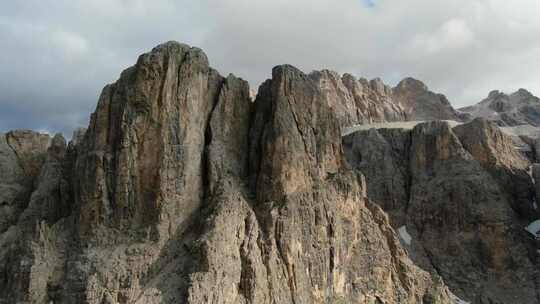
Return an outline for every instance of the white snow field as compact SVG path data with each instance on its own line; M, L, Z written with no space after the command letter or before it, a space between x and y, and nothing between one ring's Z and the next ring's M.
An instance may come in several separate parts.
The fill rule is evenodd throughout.
M412 238L410 234L408 232L406 226L401 226L403 227L398 228L398 233L400 237L407 245L411 245Z
M536 220L528 225L528 226L524 228L535 237L540 237L540 220Z

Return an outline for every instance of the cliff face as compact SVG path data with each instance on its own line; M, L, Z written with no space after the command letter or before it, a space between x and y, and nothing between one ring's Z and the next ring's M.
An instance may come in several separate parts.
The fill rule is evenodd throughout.
M392 88L386 85L379 79L374 79L370 81L363 78L357 79L353 76L349 74L340 75L334 72L324 70L320 72L312 72L309 76L313 79L320 89L324 96L325 101L332 109L343 127L359 124L363 124L392 121L402 121L407 119L406 110L400 103L395 101L393 97Z
M414 262L430 272L440 275L452 290L462 298L475 303L538 303L538 285L536 247L534 237L522 229L539 216L535 201L533 183L528 173L530 162L514 149L513 141L494 125L479 119L452 128L447 122L434 122L419 124L411 130L401 129L373 129L352 133L344 138L344 147L350 164L366 176L368 197L380 203L383 209L388 212L393 226L400 231L402 239Z
M394 97L406 110L408 120L416 121L429 120L460 120L461 118L459 114L451 105L448 100L444 95L435 93L429 90L425 84L418 80L411 78L404 78L393 90Z
M116 83L104 88L84 139L78 147L79 154L76 163L76 205L80 208L81 234L85 234L101 226L136 232L145 231L145 236L154 240L166 239L200 207L203 195L203 153L205 146L205 132L211 112L225 83L225 79L208 66L208 60L201 50L178 44L167 44L158 47L150 53L142 55L135 66L124 71Z
M341 137L342 127L362 123L414 120L458 120L464 117L450 106L444 96L430 92L422 82L408 78L392 89L378 80L369 81L327 71L305 74L290 65L274 67L271 78L261 85L255 99L246 81L231 75L224 77L210 67L206 55L199 49L169 41L140 56L136 64L122 73L118 81L105 87L87 130L78 130L69 144L59 134L53 137L29 131L13 131L0 135L0 303L86 303L93 304L140 303L326 303L410 303L443 304L466 303L454 295L475 304L539 303L539 285L537 236L540 232L537 203L540 199L540 167L515 149L515 141L491 123L479 118L459 126L442 121L410 124L413 128L365 128Z
M351 170L345 158L340 135L340 122L335 116L332 103L315 79L289 66L275 67L270 80L261 86L255 102L251 102L248 83L231 75L225 78L209 67L207 58L201 50L170 41L139 57L136 65L123 72L119 81L104 88L87 132L77 134L68 146L60 135L51 138L32 133L0 136L1 187L9 190L2 193L0 243L0 303L381 303L452 303L452 295L438 275L426 272L412 263L391 226L387 216L369 197L364 176Z
M323 94L326 102L334 112L342 127L344 128L359 124L365 124L402 121L445 120L454 120L459 121L467 118L463 114L455 110L444 95L431 92L426 85L418 80L411 78L406 78L393 88L386 85L378 78L370 81L363 78L357 79L349 74L340 75L334 72L324 70L319 72L313 72L309 75L315 82Z
M6 134L0 134L0 232L4 232L10 226L15 223L20 215L24 210L29 200L41 167L45 159L47 149L50 139L48 135L43 135L30 131L20 131L7 132Z

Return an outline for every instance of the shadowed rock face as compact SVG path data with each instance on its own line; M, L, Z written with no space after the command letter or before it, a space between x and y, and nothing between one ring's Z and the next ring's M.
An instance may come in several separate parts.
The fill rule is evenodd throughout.
M394 228L405 226L413 240L407 247L413 260L424 269L441 276L453 291L464 299L477 303L538 303L536 281L536 261L534 240L523 229L530 221L539 217L533 202L534 191L531 179L527 172L529 162L513 148L512 141L495 126L482 120L475 121L452 128L445 122L434 122L419 124L413 130L387 129L360 131L344 137L344 147L350 164L366 176L368 197L379 203L389 214Z
M0 238L0 271L2 279L0 291L0 301L7 303L33 302L33 299L42 297L46 291L47 277L51 275L56 271L58 254L63 247L47 237L53 231L48 229L49 225L69 215L72 202L68 185L64 177L64 165L63 161L66 157L66 146L65 141L59 134L51 139L50 136L28 131L15 131L7 134L7 141L2 143L0 163L2 170L2 186L16 192L11 201L9 195L14 192L7 191L0 194L3 198L5 203L2 207L1 219L4 226Z
M290 66L275 67L271 78L261 86L255 102L251 101L248 83L231 75L225 78L209 67L207 58L201 50L170 41L139 57L136 65L124 71L117 82L105 87L86 133L78 132L68 146L59 135L48 141L43 163L36 168L32 155L43 150L34 147L16 164L17 155L0 141L0 164L10 169L1 175L3 185L17 185L19 178L35 180L30 196L21 201L21 216L14 222L6 221L0 235L0 303L309 303L451 303L449 291L440 278L422 270L413 264L400 244L385 213L367 197L365 178L348 167L341 144L340 125L325 94L313 78Z
M50 139L48 135L26 130L19 130L9 132L5 134L0 134L0 232L4 232L9 226L16 222L21 213L24 211L32 193L36 186L36 180L39 174L40 169L45 160Z

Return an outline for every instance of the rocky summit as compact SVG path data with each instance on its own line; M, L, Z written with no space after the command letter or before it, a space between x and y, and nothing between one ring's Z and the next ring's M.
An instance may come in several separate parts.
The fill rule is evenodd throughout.
M342 127L347 127L357 124L366 124L386 122L405 121L442 120L456 120L460 121L469 117L453 108L445 96L430 91L426 85L420 81L410 77L404 79L393 88L383 83L381 79L377 78L369 81L364 78L357 79L349 74L340 75L332 71L324 70L310 73L309 77L313 79L324 96L325 100L336 116Z
M540 303L540 281L537 238L540 232L538 207L540 175L535 155L516 149L515 140L493 123L479 118L463 124L451 124L445 120L467 121L442 95L433 93L422 83L409 77L392 89L377 79L369 81L324 70L306 74L289 65L276 66L254 97L247 82L233 75L225 77L212 68L203 50L170 41L139 57L136 64L123 72L115 83L105 86L86 130L77 130L69 143L60 135L50 136L20 129L0 135L0 303L86 303L90 304L201 303L335 304L342 303L389 304L393 303L462 304ZM389 121L434 120L396 128L383 127ZM383 123L353 131L342 137L347 126Z
M460 111L473 117L481 117L494 122L502 126L533 125L531 126L540 127L540 99L524 89L520 89L512 94L507 94L496 90L489 93L488 97L477 104L472 106L461 108Z

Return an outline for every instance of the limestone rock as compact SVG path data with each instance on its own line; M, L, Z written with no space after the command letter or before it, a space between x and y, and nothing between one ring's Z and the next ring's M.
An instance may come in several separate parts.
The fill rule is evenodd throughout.
M366 173L367 187L372 189L373 197L390 215L395 228L405 226L413 240L407 247L413 260L424 269L439 275L460 298L475 303L536 303L535 270L537 261L534 257L535 245L522 229L530 218L535 216L531 194L532 182L524 176L528 163L520 154L513 150L511 139L503 134L495 127L484 121L476 120L470 123L452 128L447 122L434 122L419 124L411 130L395 130L376 129L359 131L344 137L344 145L349 161L356 169Z
M464 147L495 179L503 189L509 200L512 204L513 209L522 217L531 220L535 220L538 214L534 209L531 201L534 195L532 181L528 172L530 163L519 151L515 149L514 141L493 124L483 119L476 119L469 123L455 127L454 130Z
M328 70L324 70L320 72L313 72L309 75L316 83L321 90L328 105L334 112L343 127L359 124L392 121L400 121L406 119L405 112L401 105L393 101L392 96L392 89L384 84L380 79L376 79L369 81L362 79L358 80L354 76L347 74L340 76L336 73Z
M528 124L536 127L540 127L540 99L524 89L519 89L518 91L508 94L498 91L493 91L489 93L488 97L481 101L475 105L459 109L461 112L468 113L474 118L479 117L492 121L501 126L514 126Z
M451 294L440 278L420 269L412 263L383 211L367 197L365 178L351 170L346 163L340 136L340 125L325 94L313 78L290 66L275 67L271 78L260 87L255 103L251 101L248 83L232 75L225 78L209 67L207 58L201 50L174 42L168 42L141 56L136 65L123 72L118 81L104 88L88 129L77 133L68 145L59 135L52 139L34 180L36 185L23 205L20 218L0 234L0 278L0 303L247 303L451 303ZM32 151L19 144L16 149L0 149L10 173L1 176L6 184L35 169L32 155L12 151ZM390 90L375 81L368 85L375 94L390 94ZM23 162L13 166L15 158Z
M48 135L38 133L26 130L15 130L2 135L0 132L0 232L4 231L12 224L16 222L19 216L23 211L35 186L34 184L43 164L50 139Z
M400 227L406 223L406 212L407 204L402 203L408 201L410 189L410 171L408 167L410 146L411 142L411 133L400 129L371 129L364 132L356 132L343 138L344 151L351 166L355 169L363 173L366 178L368 186L367 189L368 197L379 204L390 216L394 228Z
M202 269L191 276L192 282L188 298L191 303L317 303L364 302L414 303L434 299L435 303L449 303L448 293L443 285L412 264L399 244L385 214L365 197L365 185L347 168L342 157L339 126L323 97L310 78L291 66L278 66L273 71L273 78L260 88L255 105L254 121L250 136L251 153L249 167L253 172L247 175L256 181L242 183L248 188L234 187L236 177L224 174L217 177L218 191L210 203L215 212L207 221L205 232L199 242L202 253ZM224 140L213 136L208 149L213 150L214 140L223 150ZM245 124L238 124L235 133L243 134Z
M455 110L444 95L431 92L425 84L413 78L405 78L396 87L392 88L384 84L381 79L377 78L369 81L365 79L357 79L349 74L340 75L335 72L325 70L313 72L309 75L323 93L325 101L335 113L342 128L349 127L359 124L368 124L386 122L436 120L455 120L459 121L467 119L464 114Z
M473 303L537 303L538 286L536 243L523 227L537 217L538 190L527 172L531 162L515 150L514 142L493 125L480 119L455 127L440 121L419 124L411 129L365 129L341 138L341 128L351 124L411 120L465 119L463 115L452 108L444 96L432 92L422 83L409 77L392 89L379 79L369 81L324 70L307 75L291 66L278 66L272 70L272 77L261 85L255 98L246 81L231 75L223 77L210 66L202 50L170 41L139 57L137 63L123 72L118 81L105 87L87 130L77 130L69 144L58 134L52 138L29 131L14 131L0 136L0 303L192 303L334 303L406 303L449 304L457 301L452 292ZM532 166L534 181L539 181L538 167Z
M68 181L64 179L64 158L66 151L66 143L61 135L56 135L50 142L45 160L35 181L36 185L22 213L15 224L11 225L8 230L1 235L0 242L1 246L0 255L0 273L10 274L1 284L0 299L6 303L46 303L51 299L48 294L52 281L56 286L60 284L58 274L63 272L62 257L65 253L65 242L70 238L65 231L61 228L63 219L70 214L72 198L68 189ZM28 155L25 160L31 162L36 160Z
M152 52L140 56L136 65L124 71L116 83L105 87L80 148L81 152L77 159L76 203L80 209L81 233L86 233L101 225L134 231L149 229L154 236L167 238L200 207L203 194L202 183L203 154L206 128L210 113L218 97L223 78L214 70L209 67L206 55L199 49L171 42L156 47Z
M0 231L5 231L16 216L20 211L20 205L26 198L27 189L24 184L24 172L18 161L17 156L13 150L8 144L4 134L0 134L0 218Z
M451 105L448 100L444 95L435 93L430 91L425 84L418 80L409 77L401 81L393 90L395 100L401 104L406 110L407 120L460 120L459 114Z
M48 134L42 134L28 130L17 130L6 133L6 140L17 156L20 164L22 166L26 176L30 179L34 178L38 175L45 158L46 152L51 140Z

